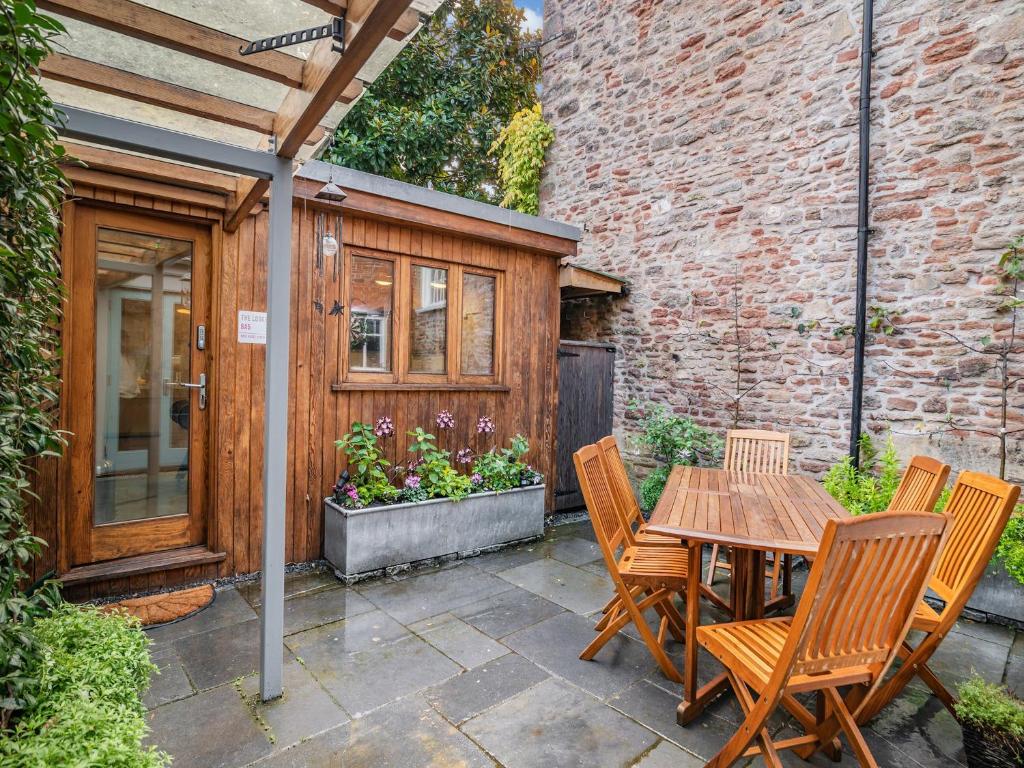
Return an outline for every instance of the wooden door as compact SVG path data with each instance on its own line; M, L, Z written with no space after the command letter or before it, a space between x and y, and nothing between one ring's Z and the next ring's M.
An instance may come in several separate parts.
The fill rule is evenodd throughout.
M615 347L605 344L562 340L559 346L559 387L557 449L554 507L557 512L582 507L584 503L573 461L573 454L581 447L612 433L613 413L613 386Z
M211 237L209 229L188 222L78 205L70 229L71 249L65 248L64 277L68 292L64 321L64 399L69 441L65 517L66 543L61 562L70 567L205 543L206 528L208 431L211 391L209 338Z

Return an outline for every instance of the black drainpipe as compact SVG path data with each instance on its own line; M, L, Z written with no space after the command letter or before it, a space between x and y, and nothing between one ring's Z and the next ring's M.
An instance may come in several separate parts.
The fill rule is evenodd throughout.
M855 467L859 465L859 445L861 434L867 312L867 281L869 222L868 192L870 153L871 66L872 62L873 18L873 0L864 0L863 5L860 92L858 206L855 342L849 455Z

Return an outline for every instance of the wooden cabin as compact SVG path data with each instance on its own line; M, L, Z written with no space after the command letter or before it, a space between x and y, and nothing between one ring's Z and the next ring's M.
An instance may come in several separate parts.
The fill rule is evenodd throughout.
M61 426L69 432L66 456L40 465L28 518L35 532L49 543L35 575L56 572L71 596L84 597L140 591L252 572L260 569L265 351L261 313L266 309L267 213L259 203L233 232L224 223L235 202L235 176L69 142L69 151L88 165L66 167L75 193L64 209L63 270L68 295L62 323L64 388L60 408ZM294 177L286 556L291 564L322 557L323 501L345 464L334 443L355 422L391 417L397 435L386 443L389 460L407 461L407 431L420 426L436 433L436 413L451 411L457 427L441 436L443 447L483 450L520 432L530 440L529 460L550 479L554 466L559 328L559 261L575 254L579 232L573 227L311 160ZM497 426L494 436L476 434L476 422L489 415Z

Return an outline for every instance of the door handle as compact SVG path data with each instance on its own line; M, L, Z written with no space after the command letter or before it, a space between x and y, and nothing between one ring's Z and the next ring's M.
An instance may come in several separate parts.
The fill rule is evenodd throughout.
M173 385L190 389L197 389L199 396L199 410L205 410L207 403L207 377L205 373L200 373L198 383L184 382L174 382Z

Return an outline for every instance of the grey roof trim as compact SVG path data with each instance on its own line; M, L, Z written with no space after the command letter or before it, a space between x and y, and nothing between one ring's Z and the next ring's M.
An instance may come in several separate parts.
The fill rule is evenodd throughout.
M529 215L449 194L316 160L309 160L296 173L297 178L326 182L331 179L343 189L350 189L512 227L575 241L581 241L582 233L578 227L555 221Z

